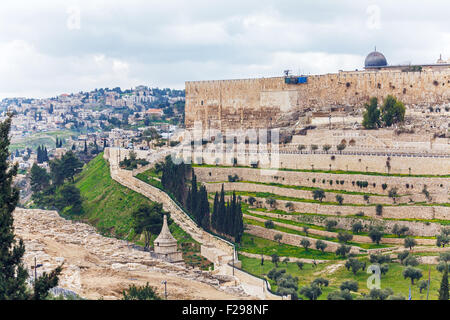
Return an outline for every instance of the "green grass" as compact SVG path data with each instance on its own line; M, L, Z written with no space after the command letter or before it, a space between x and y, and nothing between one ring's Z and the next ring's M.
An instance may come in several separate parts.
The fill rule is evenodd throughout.
M257 254L271 255L275 253L282 257L291 257L311 259L326 260L336 260L340 259L333 253L327 252L322 252L318 250L312 249L305 250L304 248L281 243L279 245L277 242L252 235L244 232L242 239L241 244L237 246L237 250L240 251Z
M153 186L158 188L162 190L164 189L162 184L161 181L155 179L155 178L156 177L151 174L149 174L149 171L147 171L143 173L140 173L135 177L142 181Z
M244 168L258 170L276 170L285 171L302 172L321 173L334 174L357 175L377 176L396 177L417 177L424 178L422 177L429 178L450 178L450 174L444 175L426 175L402 174L374 172L349 171L337 170L318 170L300 169L278 168L279 169L273 168L253 168L249 166L234 166L236 167L230 166L218 165L198 164L192 164L193 167L219 168Z
M291 225L299 227L306 227L317 230L327 231L325 227L309 223L293 221L294 220L289 220L276 217L261 215L248 211L248 205L243 205L242 207L243 213L252 216L264 219ZM418 239L434 239L435 237L418 236L414 236L406 235L398 236L394 234L385 234L382 238L403 238L410 237ZM348 232L357 235L364 236L368 236L368 232L360 231L362 232L354 233L345 229L333 228L332 232ZM326 237L322 237L318 235L312 234L307 235L314 238L316 237L320 239L324 238L324 240L335 241L335 238ZM380 248L378 245L372 248ZM368 249L367 246L363 248ZM356 245L362 246L360 245L356 243Z
M83 170L76 180L76 185L80 190L81 195L83 199L83 209L84 213L80 216L72 216L72 218L86 221L95 226L102 234L109 235L113 235L121 238L128 236L129 240L135 236L132 230L132 213L140 204L149 204L152 202L142 195L123 186L111 178L108 164L103 158L103 153L101 153L84 167ZM191 237L176 224L172 223L170 226L170 230L179 243L188 242L195 242ZM152 243L156 236L158 235L152 235ZM137 239L137 244L143 244Z
M324 271L325 268L335 263L335 261L323 264L318 264L316 268L310 264L304 264L303 270L300 270L295 263L279 263L278 269L286 269L286 273L290 274L299 278L298 284L300 288L305 285L309 285L311 281L319 277L324 277L330 281L329 286L322 289L323 293L318 300L325 300L330 292L338 290L341 283L347 280L354 280L358 282L359 289L358 292L368 293L367 282L369 275L364 271L359 271L356 275L342 267L332 274L326 274ZM401 294L407 298L409 293L410 279L403 279L402 272L405 267L397 263L389 263L389 270L386 275L381 275L381 288L392 288L395 294ZM257 276L265 277L270 270L275 267L271 261L265 261L263 266L261 266L261 260L257 258L249 258L239 254L239 258L242 262L242 268L246 271ZM418 268L422 270L423 277L420 280L428 280L428 267L431 271L430 296L430 300L437 300L440 283L442 275L437 271L433 265L419 265ZM411 286L412 300L426 300L426 289L420 295L417 282ZM273 291L276 291L276 284L272 281L268 279ZM364 257L361 261L366 261L368 266L371 264Z
M162 172L156 173L154 168L151 168L151 169L141 173L136 176L138 176L143 178L145 177L152 178L156 178L160 179L162 175Z
M281 232L298 235L305 236L316 239L325 240L327 241L339 243L338 238L322 236L315 234L310 233L306 234L305 232L277 225L274 225L273 229ZM393 247L390 245L369 243L359 243L350 241L345 244L350 245L364 249L377 249L382 248ZM246 218L244 218L244 223L258 226L265 227L263 222L258 221ZM269 219L274 221L274 219Z

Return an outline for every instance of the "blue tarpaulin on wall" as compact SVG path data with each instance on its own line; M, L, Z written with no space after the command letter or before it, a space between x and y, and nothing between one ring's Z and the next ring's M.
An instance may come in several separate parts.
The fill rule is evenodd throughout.
M285 79L285 83L288 84L296 84L307 83L307 77L305 76L301 76L303 77L286 77Z

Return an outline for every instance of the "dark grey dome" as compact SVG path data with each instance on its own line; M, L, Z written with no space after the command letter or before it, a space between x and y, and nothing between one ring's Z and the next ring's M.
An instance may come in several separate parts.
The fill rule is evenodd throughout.
M365 67L367 68L376 67L380 67L387 66L387 61L385 57L382 53L375 51L373 52L372 52L366 57L365 62Z

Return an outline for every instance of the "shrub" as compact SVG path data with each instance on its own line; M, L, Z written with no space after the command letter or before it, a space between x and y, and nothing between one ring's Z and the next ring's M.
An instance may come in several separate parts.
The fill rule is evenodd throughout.
M128 289L123 291L123 300L161 300L161 298L156 294L156 290L147 283L146 286L138 287L134 286L136 285L131 285Z
M334 230L332 229L337 226L337 222L338 221L334 220L329 219L331 220L326 220L325 225L326 230L330 231Z
M300 245L306 249L304 250L308 250L309 246L310 248L311 243L308 239L304 238L300 241Z
M377 204L376 207L376 215L380 216L382 215L383 207L381 204Z
M345 232L339 232L337 238L340 243L346 243L352 240L353 236L353 235L350 234Z
M343 244L335 250L337 251L335 252L337 256L341 256L341 257L345 258L348 253L350 252L351 248L351 247L344 244Z
M361 222L358 221L358 222L353 223L352 226L352 232L354 233L358 233L362 231L363 230L363 226Z
M358 291L358 282L353 280L346 280L348 281L344 281L340 286L341 291L342 290L346 290L356 292Z
M320 240L317 240L315 244L315 246L317 250L321 250L323 253L324 251L327 246L327 245L324 241Z
M406 239L405 237L404 244L405 248L409 248L411 251L413 247L417 245L417 243L415 239L408 237Z
M371 227L369 231L369 236L374 243L379 244L383 235L384 235L381 227Z
M273 229L275 226L273 221L271 220L266 220L264 223L265 227L269 229Z

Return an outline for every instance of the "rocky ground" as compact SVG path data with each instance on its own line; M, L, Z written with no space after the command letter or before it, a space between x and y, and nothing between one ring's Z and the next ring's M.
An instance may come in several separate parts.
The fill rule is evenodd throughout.
M132 284L143 285L148 282L152 286L163 296L164 292L164 286L161 282L167 280L168 299L244 299L249 298L228 276L216 276L211 273L187 268L183 265L178 265L152 258L147 253L130 246L124 241L99 235L92 226L85 224L63 219L54 211L17 209L14 214L15 234L24 240L26 248L24 260L25 264L32 276L31 267L34 263L34 259L43 266L38 269L38 275L45 271L50 271L58 265L63 263L63 271L60 281L59 287L73 291L85 299L121 299L122 291Z

